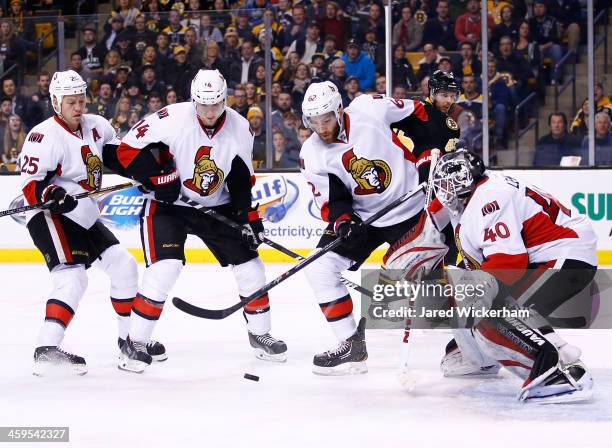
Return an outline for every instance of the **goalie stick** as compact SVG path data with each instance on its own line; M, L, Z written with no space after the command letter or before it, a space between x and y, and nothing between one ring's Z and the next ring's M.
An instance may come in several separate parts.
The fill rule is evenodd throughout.
M244 231L244 227L233 221L222 214L211 208L203 206L183 195L178 199L184 203L219 221L240 232ZM263 236L263 243L273 248L290 257L301 261L305 259L303 256ZM361 293L369 297L373 297L373 292L341 276L340 281L346 286L352 288Z
M80 193L72 196L76 200L92 196L116 191L133 187L139 185L131 182L119 184L92 191ZM56 201L52 199L47 201L11 209L0 211L0 217L21 213L36 209L49 207Z
M320 249L315 251L308 257L301 261L296 265L262 287L249 296L241 299L241 300L228 308L212 310L198 307L187 302L175 296L172 301L177 308L186 313L197 317L217 320L226 318L244 306L267 292L271 289L303 269L310 264L328 252L339 246L342 242L341 238L337 238ZM426 184L424 181L415 190L406 193L396 199L364 221L361 225L368 225L385 215L393 209L415 195L421 193Z
M413 389L418 379L418 375L410 368L410 363L412 348L413 344L410 343L412 321L408 316L402 338L402 343L400 355L400 362L398 374L398 380L402 386L409 390ZM440 156L440 151L437 147L431 150L431 157L426 192L425 207L425 212L431 203L433 196L433 174L435 166ZM415 303L417 297L411 296L408 300L408 309L413 310ZM420 282L422 274L418 274L416 281ZM412 337L414 340L414 330Z

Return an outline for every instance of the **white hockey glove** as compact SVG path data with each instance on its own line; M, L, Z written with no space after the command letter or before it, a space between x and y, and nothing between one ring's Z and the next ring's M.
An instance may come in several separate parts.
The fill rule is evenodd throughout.
M390 246L383 259L383 275L390 280L403 280L414 281L423 278L433 270L442 266L443 259L449 249L444 242L444 236L434 226L425 212L418 223L407 233L401 238Z

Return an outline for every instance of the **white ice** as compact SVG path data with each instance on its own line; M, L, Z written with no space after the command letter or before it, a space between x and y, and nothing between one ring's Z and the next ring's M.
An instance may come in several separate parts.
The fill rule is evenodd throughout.
M420 379L412 393L401 389L396 379L401 331L381 330L367 332L369 374L346 377L322 377L311 374L312 354L329 349L336 343L301 273L271 291L273 335L286 341L289 348L287 364L268 363L255 359L248 343L243 317L238 313L223 321L209 321L185 315L168 302L153 337L167 345L169 361L151 366L142 376L117 370L116 320L108 296L109 283L103 273L91 268L89 288L66 335L65 346L86 358L90 372L83 377L39 378L32 375L32 355L50 284L46 268L42 265L0 265L3 288L0 300L0 338L2 345L0 368L0 426L70 426L70 446L87 447L319 447L323 448L382 447L495 447L612 447L612 359L610 355L611 330L560 332L566 339L582 348L584 362L591 368L596 384L594 401L584 404L536 406L519 404L515 398L520 382L506 372L499 379L477 380L444 379L437 367L450 334L446 332L418 333L413 342L413 366ZM184 269L173 293L203 306L222 307L235 303L237 295L230 271L208 264L190 264ZM290 265L272 264L266 268L270 280ZM260 376L259 383L243 379L244 372Z

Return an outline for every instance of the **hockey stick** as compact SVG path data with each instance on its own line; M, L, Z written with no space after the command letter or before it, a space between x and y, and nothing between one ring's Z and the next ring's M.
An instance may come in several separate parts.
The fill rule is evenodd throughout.
M243 298L235 304L227 308L213 310L201 308L193 305L175 296L172 302L177 308L186 313L198 317L217 320L226 318L247 304L266 293L271 289L303 269L316 260L342 243L342 239L336 238L321 249L315 251L309 256L287 271L268 283L248 297ZM426 184L422 182L415 190L406 193L399 197L364 221L360 224L364 226L370 224L386 214L399 205L422 191Z
M184 203L219 221L240 232L244 230L243 226L235 222L213 209L203 206L183 195L178 199ZM264 236L262 240L265 244L273 248L290 257L301 261L305 259L303 256L271 240ZM361 293L369 297L373 297L373 292L341 276L340 281L346 286L352 288Z
M129 182L107 187L92 191L77 194L72 196L76 200L100 194L102 194L120 190L136 186L139 184ZM0 212L0 217L12 215L36 209L49 207L56 201L52 199L44 202L40 202L35 204L12 209L6 210Z
M405 330L402 339L402 343L400 355L400 363L398 375L398 380L402 386L411 391L416 384L418 377L415 372L411 372L410 363L412 348L413 344L410 343L411 328L412 324L410 316L406 320ZM440 156L440 151L437 147L431 150L431 157L427 183L425 205L425 211L431 203L433 196L433 174L435 166ZM416 297L412 295L408 300L408 309L413 310L415 305ZM420 282L421 278L420 272L415 282Z

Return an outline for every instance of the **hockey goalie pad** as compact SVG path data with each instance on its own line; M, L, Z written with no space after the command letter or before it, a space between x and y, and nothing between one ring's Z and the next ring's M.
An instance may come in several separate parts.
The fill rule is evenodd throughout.
M424 212L416 225L407 233L391 245L383 258L383 269L387 278L392 281L403 280L414 281L423 278L433 270L442 266L444 257L450 248L444 243L444 237L434 226Z
M495 300L499 292L499 286L497 280L490 274L481 270L477 270L471 271L450 266L446 270L448 281L452 286L454 305L458 308L471 311L468 313L454 313L457 320L457 326L461 328L470 327L478 323L480 316L492 307Z

